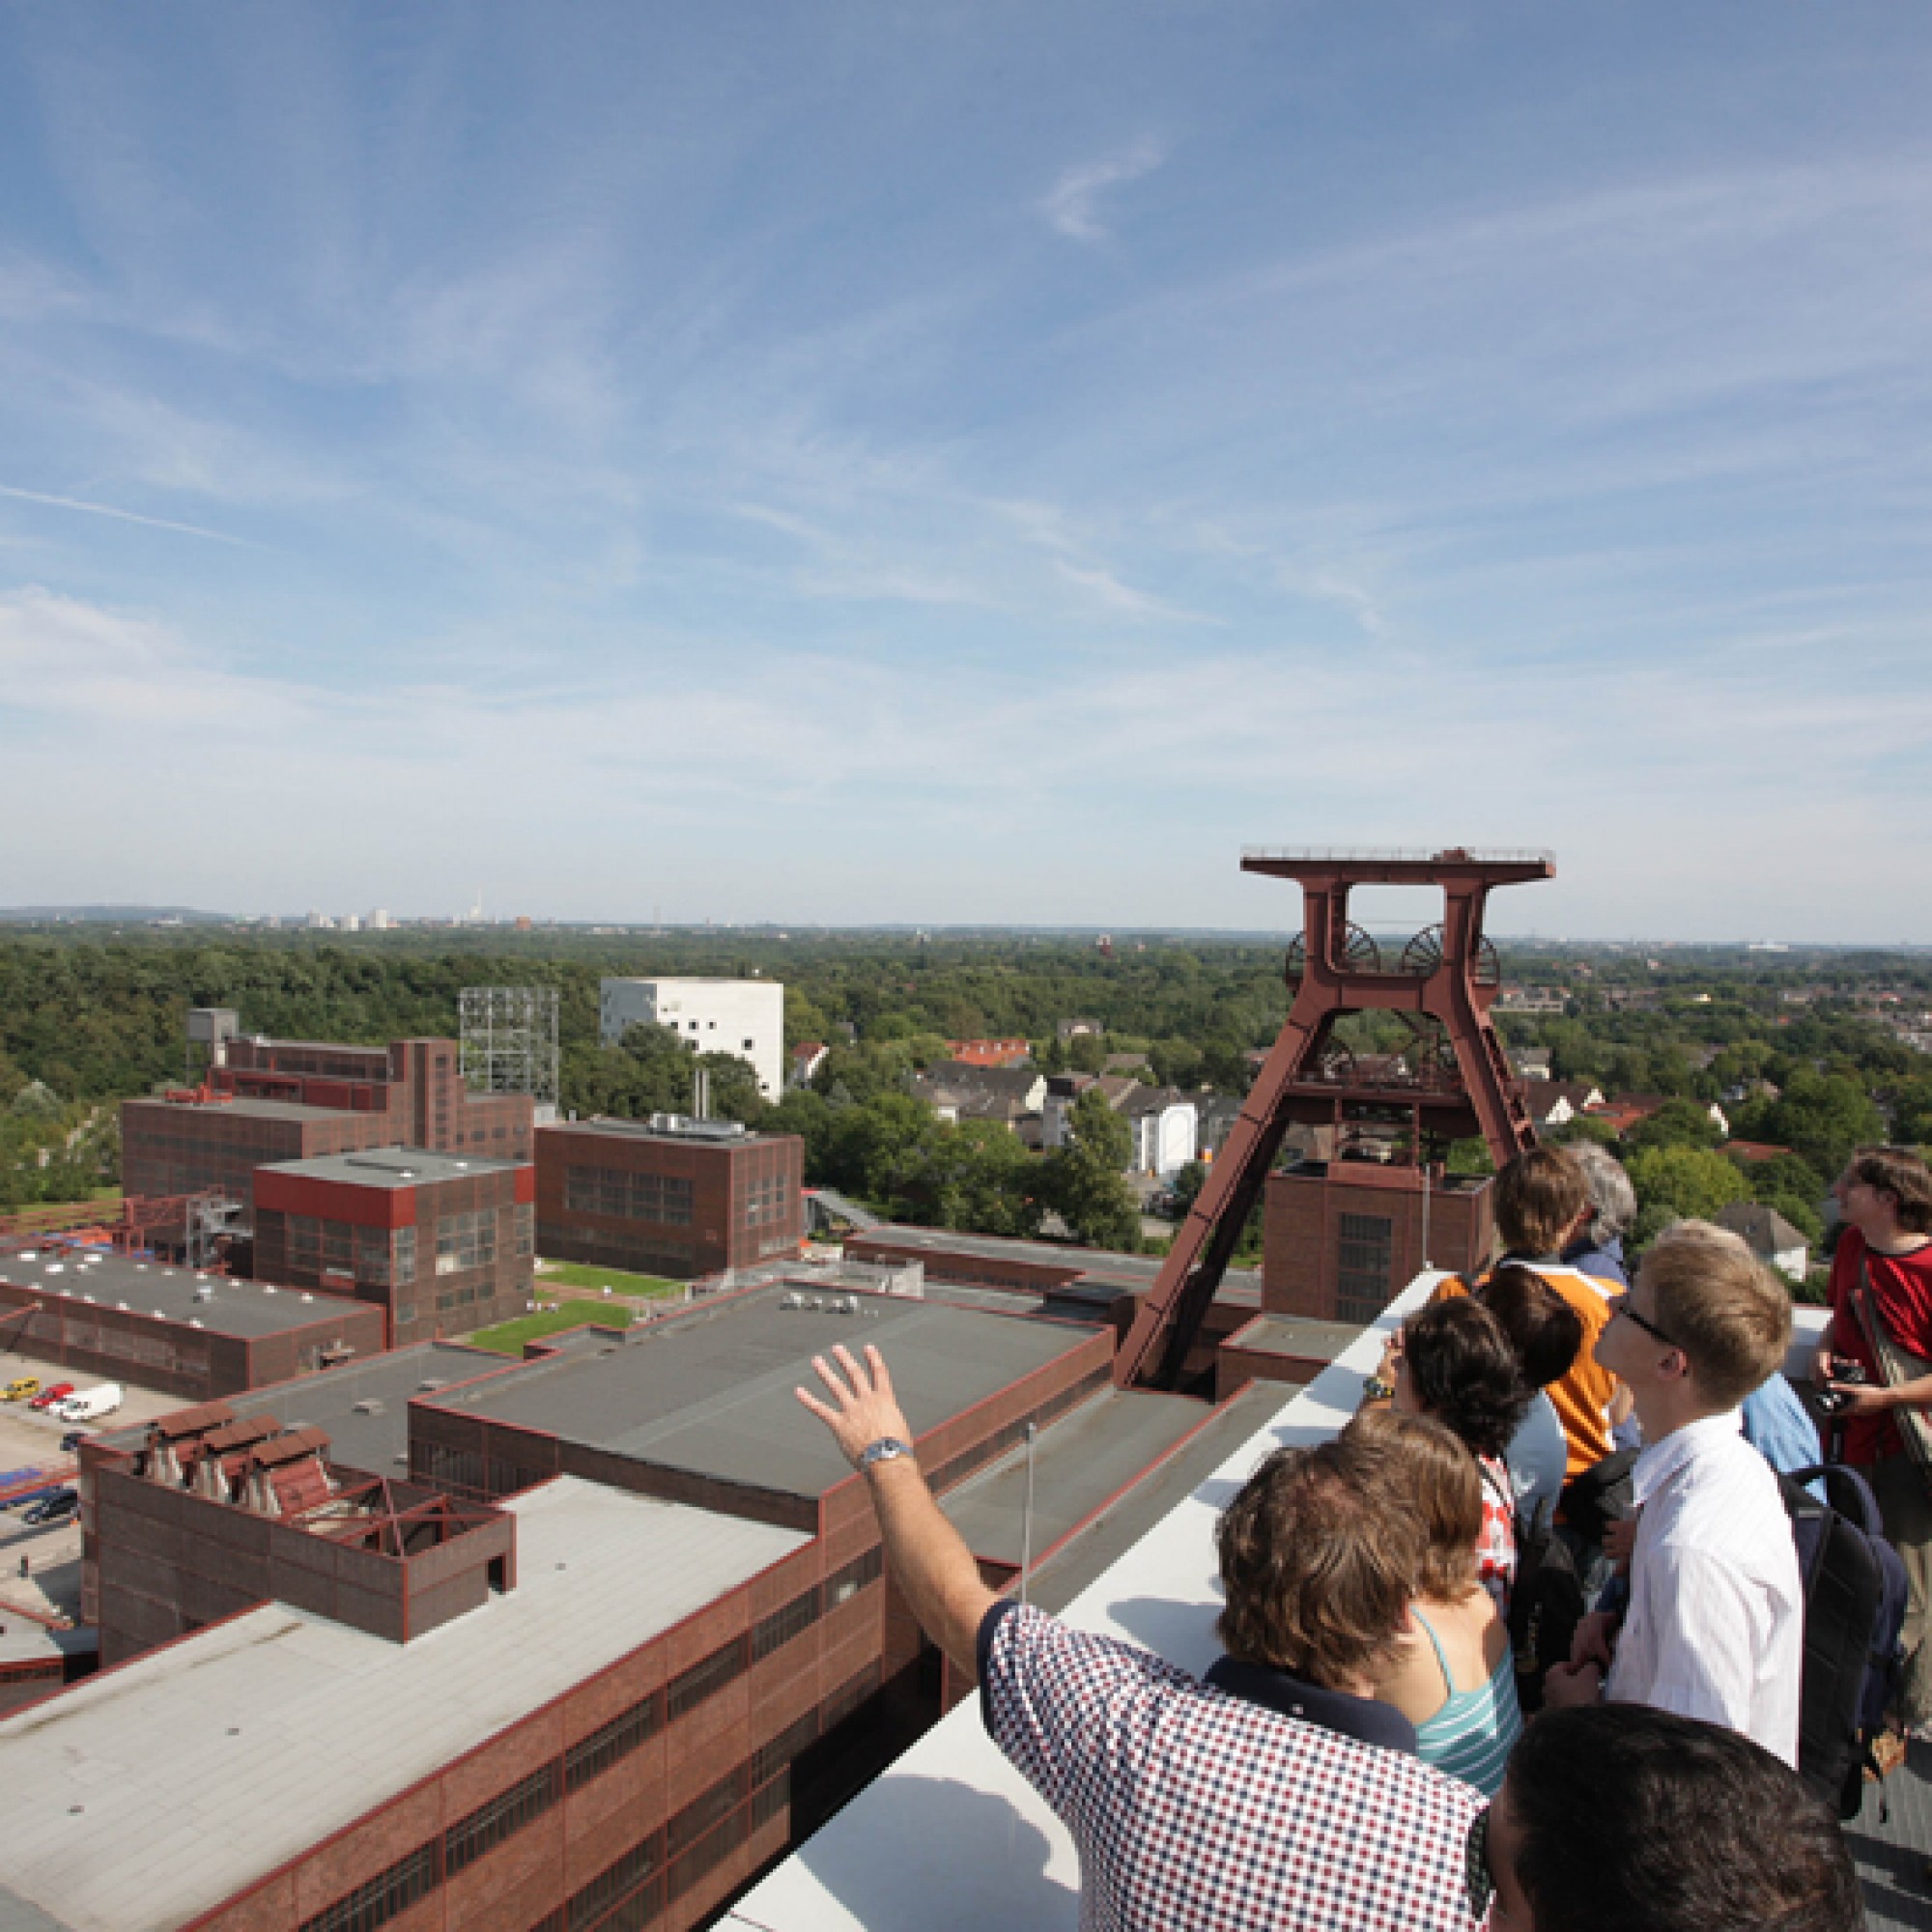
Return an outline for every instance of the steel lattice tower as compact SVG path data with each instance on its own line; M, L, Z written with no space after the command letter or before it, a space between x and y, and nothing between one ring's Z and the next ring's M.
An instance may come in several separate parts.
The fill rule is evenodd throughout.
M470 1090L480 1093L528 1094L538 1105L556 1105L559 1085L558 993L554 987L465 987L460 993L461 1072Z

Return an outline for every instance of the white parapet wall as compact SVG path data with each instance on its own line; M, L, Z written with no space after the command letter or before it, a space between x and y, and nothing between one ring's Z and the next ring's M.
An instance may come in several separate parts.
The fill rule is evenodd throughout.
M1072 1932L1078 1921L1078 1860L1065 1829L998 1750L984 1731L977 1695L961 1703L861 1796L744 1897L722 1924L738 1932ZM1417 1277L1372 1326L1177 1508L1068 1605L1064 1615L1071 1624L1139 1643L1190 1670L1203 1673L1220 1653L1212 1629L1220 1605L1212 1531L1222 1509L1267 1452L1327 1439L1355 1412L1365 1376L1378 1363L1384 1335L1425 1299L1442 1274L1433 1271Z

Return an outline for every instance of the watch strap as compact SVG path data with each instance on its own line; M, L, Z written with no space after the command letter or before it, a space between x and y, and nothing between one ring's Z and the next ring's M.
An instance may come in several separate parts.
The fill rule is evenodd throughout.
M885 1436L874 1441L865 1448L856 1459L855 1467L862 1471L879 1463L901 1459L913 1459L914 1451L910 1444L898 1437Z

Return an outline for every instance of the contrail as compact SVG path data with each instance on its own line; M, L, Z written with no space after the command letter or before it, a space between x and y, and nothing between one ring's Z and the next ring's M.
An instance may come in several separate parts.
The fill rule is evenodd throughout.
M0 496L46 505L65 508L245 548L242 540L228 534L183 523L151 517L103 505L0 484Z

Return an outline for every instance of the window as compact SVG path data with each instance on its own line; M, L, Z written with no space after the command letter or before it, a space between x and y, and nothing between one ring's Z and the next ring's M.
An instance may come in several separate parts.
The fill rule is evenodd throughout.
M556 1804L562 1792L557 1764L554 1760L453 1825L443 1834L445 1876L454 1876Z
M514 1237L515 1253L518 1258L527 1258L534 1254L535 1212L534 1204L521 1204L516 1207L514 1220L515 1234Z
M394 1286L412 1286L415 1281L416 1227L410 1226L396 1230L394 1237Z
M1367 1322L1376 1319L1389 1299L1393 1240L1393 1217L1343 1212L1340 1216L1337 1287L1337 1313L1340 1320Z
M658 1867L662 1850L662 1833L656 1833L627 1852L572 1896L567 1905L568 1923L574 1928L588 1926L623 1894L651 1876Z
M882 1546L875 1546L861 1556L844 1566L826 1580L824 1588L825 1606L828 1612L847 1602L883 1574Z
M301 1924L299 1932L371 1932L392 1920L438 1887L441 1880L438 1865L439 1841L433 1841L401 1860L357 1889Z
M754 1662L768 1656L816 1622L820 1613L818 1588L814 1586L800 1596L767 1615L754 1626L752 1635L752 1657Z
M745 1669L745 1643L739 1637L671 1680L667 1690L667 1721L674 1720L685 1715L733 1681Z
M754 1041L751 1038L747 1038L743 1040L743 1050L747 1052L753 1051L754 1047Z
M437 1273L440 1275L493 1265L497 1259L496 1209L484 1209L440 1217L437 1224Z
M573 1794L647 1741L661 1725L661 1694L654 1691L573 1746L565 1755L565 1777L567 1789Z

